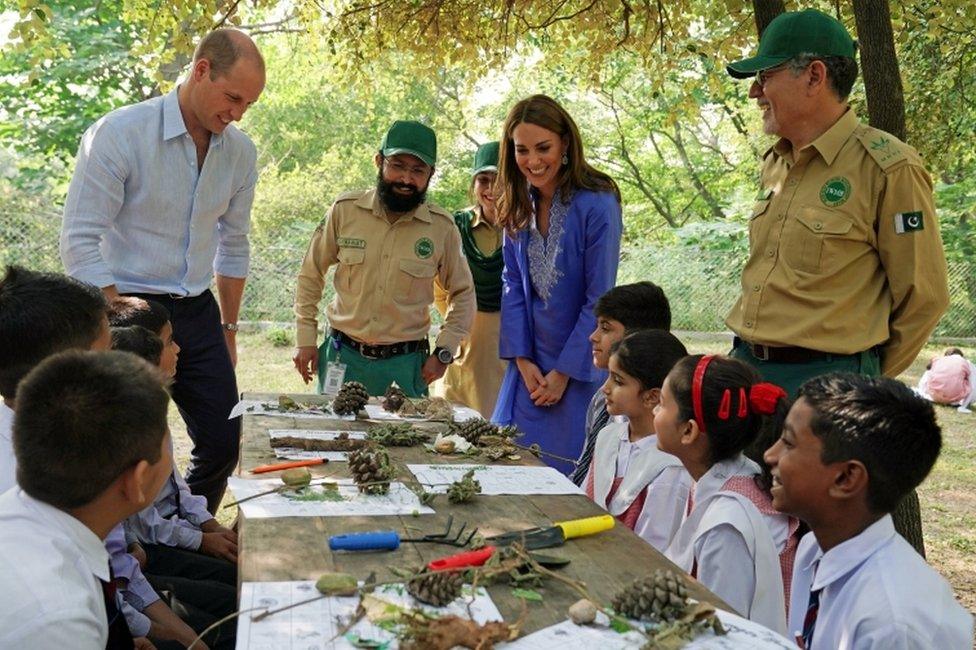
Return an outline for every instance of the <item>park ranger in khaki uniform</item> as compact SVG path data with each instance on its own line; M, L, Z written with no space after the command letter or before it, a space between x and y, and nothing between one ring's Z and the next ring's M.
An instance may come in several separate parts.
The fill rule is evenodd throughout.
M476 309L472 275L463 256L459 233L449 212L424 201L436 160L436 136L429 127L414 121L396 121L388 131L375 158L379 172L376 189L341 194L315 232L298 277L295 307L297 322L297 347L293 362L307 384L317 370L320 391L346 380L361 381L372 395L382 394L390 383L396 381L408 396L427 395L427 385L442 376L469 330ZM317 347L317 316L327 270L335 264L335 297L326 310L330 328L321 347ZM431 353L428 336L435 278L448 294L445 321Z
M763 111L764 132L781 137L764 155L759 191L749 224L750 255L742 276L742 294L725 322L737 334L732 355L754 365L765 377L793 394L806 379L829 372L844 371L895 376L911 364L948 306L946 264L933 202L931 180L915 150L887 133L860 123L846 101L857 74L854 41L840 22L815 10L780 14L763 32L757 56L727 65L729 74L737 78L753 78L749 94Z

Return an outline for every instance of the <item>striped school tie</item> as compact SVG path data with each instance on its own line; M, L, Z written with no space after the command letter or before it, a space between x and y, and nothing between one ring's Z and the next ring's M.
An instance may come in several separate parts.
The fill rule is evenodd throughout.
M819 607L821 589L811 591L808 607L804 619L802 634L803 646L806 650L810 650Z
M123 615L118 606L117 591L115 581L113 577L108 581L100 580L104 598L109 632L106 650L132 650L134 646L133 638Z

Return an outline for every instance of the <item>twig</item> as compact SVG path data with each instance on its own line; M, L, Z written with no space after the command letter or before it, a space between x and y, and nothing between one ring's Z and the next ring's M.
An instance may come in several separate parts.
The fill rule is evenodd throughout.
M512 442L511 444L517 448L531 453L538 456L544 456L565 462L571 463L572 465L577 466L578 464L578 460L560 456L533 446L527 446Z
M305 486L284 485L240 499L225 505L223 509L232 507L259 497L290 490L294 490L315 485L321 485L330 481L334 481L339 477L329 476L310 482Z
M205 635L222 624L239 616L248 612L263 608L259 606L243 610L236 611L216 621L205 629L187 646L187 650L192 650L198 641L201 641Z

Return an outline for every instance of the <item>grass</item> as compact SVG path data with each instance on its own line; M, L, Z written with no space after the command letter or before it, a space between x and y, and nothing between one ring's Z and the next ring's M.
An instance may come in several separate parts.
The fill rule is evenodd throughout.
M943 450L935 468L919 489L923 524L928 561L949 581L961 603L971 611L976 611L976 473L976 414L958 413L955 408L937 406L936 411L943 433ZM265 332L242 332L238 337L238 384L241 392L309 392L314 389L303 384L292 363L291 332L284 330L270 330ZM687 335L678 333L691 352L723 353L729 350L728 338L718 335ZM944 346L931 345L926 347L912 366L898 378L914 387L932 357L940 355ZM188 460L190 445L182 422L174 407L170 417L178 463L184 468ZM976 347L962 349L968 358L976 358ZM234 513L230 510L221 512L222 521L232 519Z

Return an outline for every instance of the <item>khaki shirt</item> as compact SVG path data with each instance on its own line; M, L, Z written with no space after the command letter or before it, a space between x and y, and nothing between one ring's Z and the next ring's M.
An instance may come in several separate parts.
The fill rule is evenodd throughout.
M481 208L477 206L468 209L475 213L471 223L472 235L477 247L484 255L489 256L496 252L502 245L503 230L482 218ZM435 283L435 306L442 317L446 314L448 303L448 293L439 283Z
M298 277L295 307L297 322L297 346L316 345L318 304L322 296L326 272L331 265L338 264L334 277L335 299L327 306L326 313L330 325L359 341L371 344L386 344L423 339L428 336L435 278L446 289L450 306L435 344L456 353L461 340L468 334L476 308L473 281L461 248L460 236L452 217L440 208L426 203L390 224L375 190L346 193L338 198L313 236Z
M796 346L841 354L854 354L880 344L883 374L895 376L910 365L948 306L946 265L932 193L932 182L915 150L885 132L860 124L850 109L829 130L799 152L795 161L790 143L782 139L766 153L762 171L762 186L749 223L750 255L742 275L742 294L725 323L744 340L772 346Z

